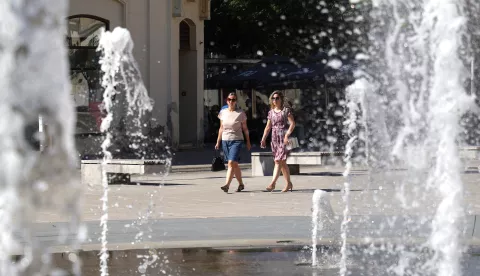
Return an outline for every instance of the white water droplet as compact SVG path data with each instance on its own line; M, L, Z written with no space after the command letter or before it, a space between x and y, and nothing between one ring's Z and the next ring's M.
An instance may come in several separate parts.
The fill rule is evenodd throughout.
M48 190L49 186L48 183L47 183L43 181L38 181L34 183L34 189L40 192L44 192Z
M144 265L140 265L138 268L138 272L142 274L145 274L147 270L145 266Z
M342 65L343 64L341 60L337 59L332 59L334 60L329 61L327 65L333 68L334 69L339 69Z

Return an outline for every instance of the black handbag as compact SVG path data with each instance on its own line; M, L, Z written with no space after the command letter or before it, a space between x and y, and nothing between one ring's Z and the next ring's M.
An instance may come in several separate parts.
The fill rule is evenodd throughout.
M218 154L215 154L215 155L212 161L211 171L221 171L226 169L224 161L224 158Z

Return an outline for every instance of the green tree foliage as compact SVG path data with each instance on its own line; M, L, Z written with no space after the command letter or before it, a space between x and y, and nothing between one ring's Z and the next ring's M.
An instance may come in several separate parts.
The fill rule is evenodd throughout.
M257 53L263 53L263 55L271 55L275 54L294 57L310 56L316 54L319 50L326 51L333 49L340 54L354 55L359 49L359 45L367 40L363 29L364 23L362 12L364 5L362 0L350 1L358 3L353 4L346 0L211 0L211 20L205 22L206 53L223 54L230 58L258 57Z

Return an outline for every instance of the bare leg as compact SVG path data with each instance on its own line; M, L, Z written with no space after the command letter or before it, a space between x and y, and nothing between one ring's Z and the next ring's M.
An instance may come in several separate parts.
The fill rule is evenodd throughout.
M228 162L228 168L226 176L226 186L229 186L233 178L234 174L234 162L230 160Z
M282 191L282 192L286 192L293 189L293 184L291 183L290 172L288 166L286 162L286 160L282 160L281 163L282 168L282 172L286 181L287 185L286 186Z
M237 179L238 183L243 185L243 182L241 170L239 165L238 162L233 162L234 173L234 177Z
M290 173L289 167L288 166L286 162L286 160L282 160L281 162L282 168L282 170L281 170L287 184L291 182Z
M234 166L234 171L235 177L236 177L239 184L239 185L236 191L239 192L241 192L245 188L242 177L241 169L238 163L239 162L233 162Z
M266 189L267 191L271 191L274 190L276 183L277 179L278 180L280 173L281 170L280 161L275 160L275 164L273 174L272 180L270 184Z
M234 172L233 161L229 160L228 163L228 167L226 175L226 184L220 188L223 190L223 191L228 192L228 189L233 178Z

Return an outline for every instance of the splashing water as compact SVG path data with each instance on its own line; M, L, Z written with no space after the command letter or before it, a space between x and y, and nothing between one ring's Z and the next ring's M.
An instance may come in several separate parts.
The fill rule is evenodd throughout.
M61 229L59 242L66 241L68 235L76 232L80 234L79 203L78 195L81 191L81 185L75 177L76 155L73 138L75 121L74 107L70 92L67 57L65 46L65 18L68 10L67 1L29 0L2 0L0 4L0 70L1 101L0 132L0 219L0 275L50 275L53 271L49 249L53 244L46 244L33 237L33 224L40 211L56 212L61 209L70 220L69 229ZM48 135L56 139L41 152L37 148L40 143L37 131L39 115L47 126ZM80 275L80 263L76 262L73 269L75 275ZM14 264L11 259L12 255L23 255L22 259ZM78 248L80 241L75 237L72 246Z
M400 130L394 145L392 154L408 164L415 159L420 161L410 163L416 166L412 170L427 172L426 181L421 185L425 187L423 198L430 193L439 198L432 224L429 247L434 250L434 256L428 268L437 275L461 275L460 258L462 250L460 243L460 235L464 213L463 206L463 185L460 178L460 163L457 146L457 139L461 130L459 123L461 117L471 105L472 100L466 93L463 81L467 71L460 55L465 28L466 19L461 13L464 8L462 1L423 1L422 6L424 16L410 23L417 33L411 38L424 38L413 45L410 54L421 58L419 63L411 66L418 69L404 80L399 77L405 69L399 67L400 62L405 59L405 54L399 51L399 45L406 36L390 44L391 52L387 53L390 66L397 75L398 84L395 90L399 92L403 112L411 115L405 116L404 125ZM420 77L422 81L416 86L407 86L411 79ZM398 35L402 32L399 21L396 26ZM421 159L416 152L421 146ZM397 10L394 14L398 17L401 12ZM411 11L411 17L419 14Z
M431 232L427 243L418 247L433 251L431 258L422 263L416 254L398 245L401 263L387 270L398 275L439 275L446 276L461 275L460 261L462 253L461 237L464 220L463 195L458 148L461 118L472 105L474 99L466 93L465 81L468 74L466 52L464 42L468 40L466 30L465 1L441 0L437 1L423 0L396 1L392 0L373 0L373 19L383 23L374 27L371 32L373 62L366 67L364 75L346 90L349 101L350 118L346 121L349 135L353 129L365 128L375 144L370 146L367 152L373 156L383 156L383 161L393 167L400 165L407 170L406 176L396 179L396 198L404 210L410 210L419 214L418 227L428 222ZM358 113L359 105L363 111L362 127L356 124L351 112ZM379 110L384 113L382 121L371 117ZM364 100L376 97L384 101L375 103ZM347 143L347 155L351 148ZM432 206L432 213L426 207ZM412 267L412 261L418 262Z
M429 100L430 118L430 127L427 140L432 146L435 155L435 166L430 172L427 186L437 186L441 200L436 212L432 225L432 231L429 242L431 247L435 252L434 258L437 265L433 268L439 276L461 275L460 260L462 250L460 244L460 238L464 213L463 204L463 186L460 176L460 162L456 140L461 131L459 124L461 117L471 105L473 99L467 95L463 83L464 75L467 71L458 51L462 45L462 35L465 30L466 18L459 13L463 8L461 2L443 0L439 3L427 2L425 8L428 15L424 20L423 26L431 32L431 40L430 44L432 64L434 77L432 81ZM451 34L456 34L453 39Z
M136 150L141 150L141 145L145 144L146 137L142 132L144 125L143 121L146 113L152 111L152 101L149 97L146 89L141 79L141 75L132 53L133 49L133 42L128 30L121 28L116 28L111 32L103 32L99 44L98 50L102 52L102 57L100 61L101 69L104 73L102 85L105 88L103 104L106 112L106 116L102 122L101 130L106 133L106 137L102 145L102 149L104 156L102 164L104 169L112 159L112 154L109 149L112 144L113 135L111 130L114 117L126 115L129 118L123 120L127 121L127 132L129 136L134 137L133 142L129 145ZM107 263L108 259L107 237L108 227L108 179L106 170L102 169L102 187L103 185L102 208L103 214L101 218L102 233L101 238L100 267L102 276L108 275L108 267ZM142 152L137 156L142 158ZM124 108L126 104L126 111Z
M341 257L339 267L340 265L340 275L345 276L347 272L347 240L348 224L350 220L349 208L350 202L350 174L352 166L352 159L354 146L358 138L357 131L358 116L361 111L360 105L363 94L359 93L355 86L353 86L348 88L346 94L347 98L348 118L345 122L349 139L347 142L345 152L345 156L344 160L346 164L343 175L345 179L343 193L342 197L344 204L343 219L341 223L341 238L342 242L340 251Z
M334 234L333 226L335 218L333 210L331 206L328 193L324 191L320 190L315 190L312 199L312 261L312 266L315 267L318 265L317 252L317 242L322 239L322 236L326 236L330 237L333 232ZM323 235L319 235L320 232Z
M320 204L321 196L322 198L324 192L320 190L315 190L312 199L312 253L312 266L317 266L317 249L318 231L322 228L321 224L321 221L319 220L320 216Z

